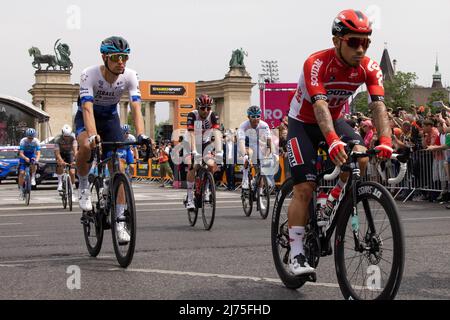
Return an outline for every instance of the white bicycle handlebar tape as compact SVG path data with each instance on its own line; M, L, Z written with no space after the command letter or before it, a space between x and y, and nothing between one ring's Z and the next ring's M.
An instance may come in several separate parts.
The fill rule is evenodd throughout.
M400 169L399 173L397 177L388 179L388 183L391 184L396 184L400 183L403 179L406 173L407 169L407 163L402 163L401 161L400 165ZM336 179L340 173L340 167L336 166L331 174L328 174L324 176L324 180L328 181ZM397 159L398 154L392 154L391 159Z

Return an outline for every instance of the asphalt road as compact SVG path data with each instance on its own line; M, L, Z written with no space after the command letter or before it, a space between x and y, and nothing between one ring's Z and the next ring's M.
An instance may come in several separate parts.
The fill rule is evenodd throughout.
M333 256L322 258L317 273L318 283L308 283L299 290L287 290L279 279L273 263L270 241L270 217L265 221L253 212L251 217L244 217L238 192L219 191L216 219L212 231L204 231L200 220L195 227L188 226L187 215L182 203L185 191L170 188L162 189L156 184L134 183L134 189L138 213L138 236L135 255L131 265L125 270L119 267L114 254L109 229L106 233L100 257L92 258L88 255L79 219L80 212L76 204L72 213L62 209L55 185L40 186L38 190L33 192L30 206L26 207L18 198L16 185L2 183L0 189L0 299L76 299L223 300L340 300L342 296L336 279ZM410 202L406 204L398 203L405 232L406 258L404 274L397 299L450 299L450 211L437 204L425 202ZM79 288L73 289L73 270L80 270Z

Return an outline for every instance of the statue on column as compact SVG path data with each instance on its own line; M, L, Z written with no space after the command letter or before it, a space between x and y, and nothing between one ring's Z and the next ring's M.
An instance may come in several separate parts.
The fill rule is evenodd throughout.
M28 51L30 56L33 56L34 60L32 63L32 66L40 71L42 68L41 64L47 64L46 70L50 70L48 69L51 68L55 71L58 66L60 70L69 71L73 68L73 63L71 62L70 55L71 54L70 49L68 45L63 43L59 43L61 39L58 39L54 46L55 55L43 55L39 49L39 48L32 46Z
M242 49L237 49L233 51L232 50L232 55L231 59L229 63L230 68L245 68L244 61L244 55L248 57L248 53L246 52L241 48Z

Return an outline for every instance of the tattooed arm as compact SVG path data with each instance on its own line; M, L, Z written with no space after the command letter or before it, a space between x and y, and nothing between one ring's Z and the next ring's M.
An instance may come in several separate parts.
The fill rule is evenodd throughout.
M369 108L371 110L372 114L373 121L378 133L379 138L380 137L382 136L391 138L391 130L385 104L381 101L377 101L370 103Z
M316 120L321 130L321 131L325 138L331 132L335 132L335 129L333 123L332 117L328 107L328 103L324 100L319 100L314 103L313 108Z

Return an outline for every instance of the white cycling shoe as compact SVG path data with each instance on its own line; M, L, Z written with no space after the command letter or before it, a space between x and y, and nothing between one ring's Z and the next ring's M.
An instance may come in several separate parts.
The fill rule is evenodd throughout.
M310 274L315 273L315 269L310 266L306 260L306 257L302 254L300 254L295 257L296 258L290 259L289 266L289 268L294 275L299 275Z
M195 209L195 207L196 209L195 204L193 199L188 199L187 203L186 204L186 209L191 210Z
M129 243L130 241L130 236L125 226L125 222L120 222L118 223L117 224L117 232L118 240L119 244L123 245Z
M79 204L80 208L84 211L92 211L92 207L90 190L88 189L80 189L79 192Z

